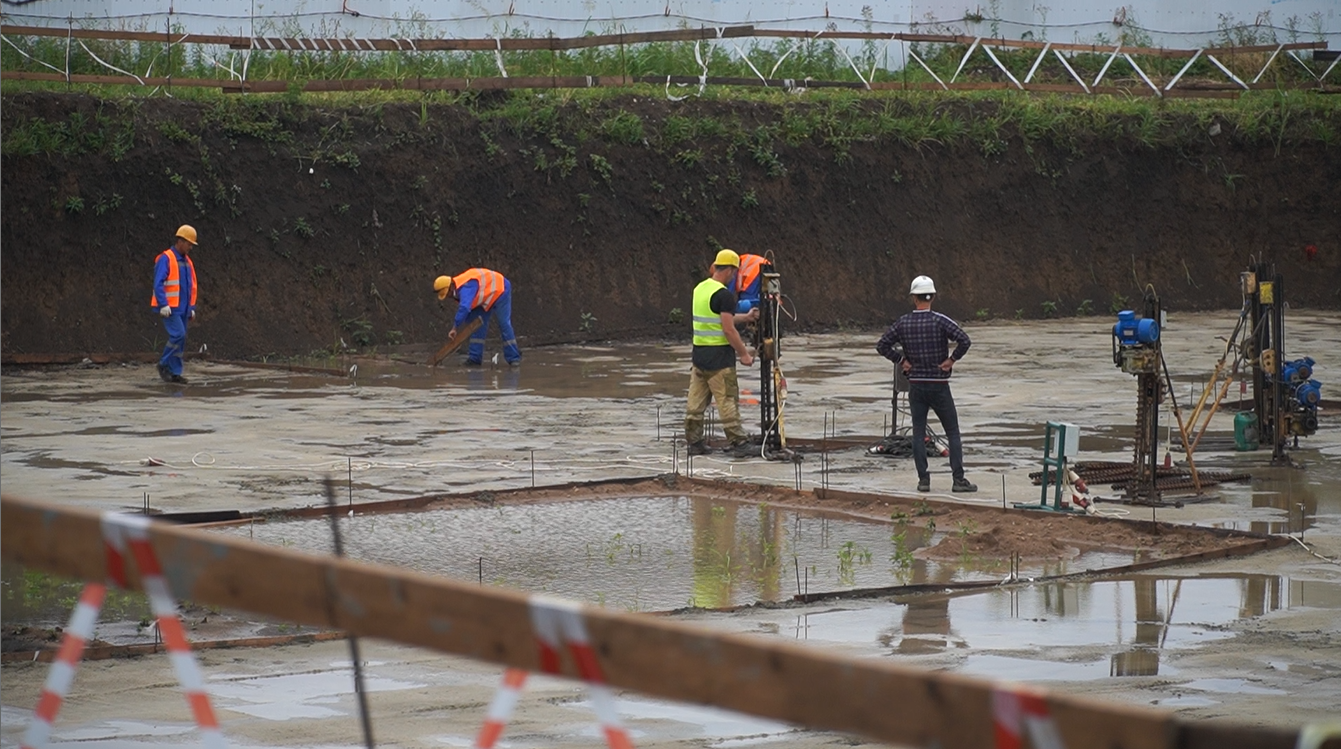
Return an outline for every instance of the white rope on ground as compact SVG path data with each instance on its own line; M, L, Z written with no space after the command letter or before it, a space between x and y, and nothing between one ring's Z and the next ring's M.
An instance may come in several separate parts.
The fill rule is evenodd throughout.
M1296 542L1306 551L1315 557L1332 564L1341 565L1341 559L1331 558L1316 552L1307 544L1299 538L1292 535L1284 534L1284 537ZM1276 534L1275 535L1280 536L1283 534Z

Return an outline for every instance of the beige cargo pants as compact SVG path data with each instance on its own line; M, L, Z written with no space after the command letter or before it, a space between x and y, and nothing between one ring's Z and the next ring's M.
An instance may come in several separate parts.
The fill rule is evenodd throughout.
M749 437L742 426L739 410L739 386L735 367L706 371L692 366L685 422L685 437L688 445L704 440L704 414L711 398L715 400L725 434L732 445L747 442Z

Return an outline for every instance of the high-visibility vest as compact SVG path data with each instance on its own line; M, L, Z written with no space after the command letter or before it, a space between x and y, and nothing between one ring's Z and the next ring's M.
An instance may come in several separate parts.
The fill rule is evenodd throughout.
M692 314L693 344L697 346L726 346L730 345L723 328L720 314L712 311L710 303L712 296L718 291L727 287L723 284L710 277L697 285L694 291Z
M737 293L745 291L758 277L762 269L768 262L764 257L751 254L741 254L740 259L740 265L736 276L737 280L736 285Z
M487 312L501 296L505 288L505 279L501 273L481 268L471 268L452 278L458 291L466 283L473 280L478 282L479 288L472 303L471 308L482 307Z
M172 249L164 250L161 256L167 256L168 266L168 274L163 283L163 287L167 300L167 307L180 307L180 277L179 266L175 253ZM197 277L192 260L187 255L186 262L190 270L191 277L190 306L195 307L197 299ZM151 294L151 307L158 308L158 303L156 294Z

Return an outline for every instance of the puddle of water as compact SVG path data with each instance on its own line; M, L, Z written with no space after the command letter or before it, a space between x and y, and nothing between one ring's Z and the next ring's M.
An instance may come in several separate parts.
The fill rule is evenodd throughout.
M341 520L346 552L353 558L406 567L429 573L565 596L609 607L633 610L663 610L689 606L712 608L790 599L799 589L814 592L925 582L999 578L1002 572L975 566L972 559L942 563L919 560L904 568L896 561L897 547L889 524L820 517L772 507L709 499L632 498L358 516ZM331 550L330 529L326 519L266 523L220 530L266 543L324 552ZM1091 552L1070 561L1036 566L1027 575L1128 563L1130 555ZM919 547L923 539L903 540L905 553Z
M1004 678L1073 680L1175 673L1160 657L1164 651L1195 647L1234 636L1225 625L1283 609L1300 607L1341 609L1341 584L1247 574L1235 576L1189 578L1138 576L1129 579L1050 583L972 593L951 593L898 597L888 604L799 614L794 629L779 625L778 633L828 644L873 644L883 654L926 655L963 651L971 654L965 666L973 673ZM1051 654L1054 660L1024 656L1020 653ZM1093 659L1096 651L1106 654L1102 660Z
M737 746L783 740L798 730L789 725L722 709L624 696L618 698L617 707L621 717L629 721L661 721L682 724L679 730L659 725L654 735L660 741L677 738L716 740L710 746ZM585 699L566 705L593 715L591 702ZM583 729L583 735L600 738L595 726ZM635 730L634 737L648 732Z
M1194 696L1183 696L1178 696L1156 700L1153 704L1160 707L1173 708L1185 708L1208 707L1220 704L1218 701L1206 697Z
M1192 680L1180 686L1184 688L1219 693L1272 695L1285 695L1286 691L1277 689L1258 686L1241 679L1210 678Z
M302 718L323 718L351 714L334 706L342 702L355 709L351 697L353 689L353 668L335 668L324 672L235 678L214 675L210 678L208 689L220 708L272 721L284 721ZM420 688L428 685L365 674L365 689L369 692L390 691Z

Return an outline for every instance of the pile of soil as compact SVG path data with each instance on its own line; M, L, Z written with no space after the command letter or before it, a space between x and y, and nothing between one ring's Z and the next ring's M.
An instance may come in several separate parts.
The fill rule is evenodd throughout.
M1098 313L1154 284L1168 310L1237 307L1238 274L1255 254L1278 261L1292 305L1341 308L1341 163L1335 146L1307 139L1266 142L1210 134L1174 145L1152 145L1096 135L1055 142L1003 131L1000 142L907 145L893 135L842 142L787 137L786 125L822 104L692 100L676 103L636 96L531 107L531 119L501 115L517 98L458 104L393 103L335 108L262 97L235 100L236 106L162 98L106 101L86 95L30 92L4 96L0 110L7 146L0 167L3 199L0 349L6 354L144 352L162 347L165 333L149 305L152 263L182 222L199 229L200 305L188 345L227 358L445 342L451 316L432 293L433 278L480 265L501 271L515 283L514 324L527 346L550 341L668 335L686 338L691 291L717 246L775 254L801 328L884 323L906 310L906 284L917 274L932 275L942 291L939 308L958 317L1070 314L1084 305ZM701 131L674 143L666 135L673 125L732 122L735 134ZM57 145L25 151L14 145L24 138ZM877 112L886 103L871 98L855 105Z

